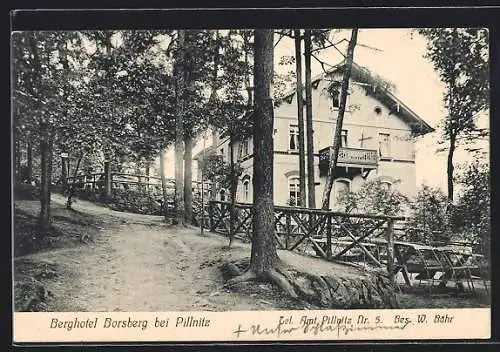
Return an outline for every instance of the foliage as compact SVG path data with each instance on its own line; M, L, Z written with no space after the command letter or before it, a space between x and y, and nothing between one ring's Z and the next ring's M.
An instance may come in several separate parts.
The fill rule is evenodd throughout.
M95 31L86 34L87 40L94 44L95 50L91 56L89 67L90 80L89 85L94 106L96 118L104 122L102 133L104 141L103 150L107 153L115 154L124 152L134 155L136 159L144 158L148 159L157 154L158 150L173 140L173 124L172 107L174 103L173 81L169 71L171 61L165 53L169 51L169 46L164 50L164 44L167 40L169 32L147 31ZM158 57L162 57L164 61L159 62Z
M485 254L489 255L491 234L490 217L490 201L491 197L490 178L490 172L487 164L475 162L465 166L465 170L459 177L459 181L463 187L453 211L452 222L452 226L455 232L463 234L467 239L479 244Z
M251 48L249 44L252 33L244 30L237 31L231 30L226 33L222 33L222 31L215 31L211 47L206 48L212 51L213 57L211 61L211 71L212 75L210 79L207 83L211 91L210 99L207 103L207 107L210 115L210 124L214 127L220 130L225 131L227 135L235 137L242 129L248 130L251 125L251 121L246 114L249 109L250 95L250 80L249 78L252 66L250 60Z
M29 184L23 183L19 183L21 184L15 184L14 193L16 199L25 200L38 200L40 197L40 190L38 186L36 186Z
M408 203L408 198L396 190L388 189L385 184L378 179L375 179L364 183L357 192L348 192L341 196L338 202L339 206L342 207L345 212L391 215L401 215Z
M449 202L446 196L441 189L432 187L428 185L421 185L416 196L410 203L410 214L408 222L408 226L418 230L417 238L423 242L427 242L435 237L433 234L437 235L447 233L449 229L449 216L447 212Z
M110 207L115 210L122 211L126 211L140 214L155 215L162 215L162 209L164 201L160 195L153 192L146 192L145 190L129 189L113 189L113 201Z
M432 28L417 30L428 40L426 57L433 63L435 69L446 88L443 98L448 113L444 120L443 139L449 142L447 169L448 198L453 201L454 191L454 173L453 156L457 145L461 142L469 142L473 136L483 136L485 131L477 129L476 118L481 111L487 109L489 105L489 40L488 30L484 28Z
M474 115L489 105L489 77L488 30L479 28L433 28L418 30L428 41L426 57L432 62L436 71L447 88L443 98L449 113L445 121L444 137L447 139L456 134L475 132Z
M301 201L300 196L297 200L296 197L293 197L293 196L288 199L286 204L289 206L301 207L306 206L301 204Z
M238 179L242 174L244 170L239 163L234 163L234 177L231 171L231 165L223 160L222 155L211 154L206 156L204 161L202 161L202 171L205 179L213 182L214 181L218 184L220 188L229 188L231 185L231 181L233 178Z

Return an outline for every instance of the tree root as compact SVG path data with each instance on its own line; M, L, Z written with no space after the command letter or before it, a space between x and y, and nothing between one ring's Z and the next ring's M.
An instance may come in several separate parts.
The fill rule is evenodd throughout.
M229 287L237 283L239 283L247 281L253 281L257 279L257 276L255 272L250 270L247 271L241 275L235 277L227 281L225 285L223 286Z
M298 298L298 296L288 278L284 275L276 270L272 270L265 272L266 277L267 275L268 280L275 284L279 287L288 295L293 298Z
M248 281L266 281L272 283L276 285L281 289L289 296L293 298L298 298L297 294L292 283L294 279L282 268L276 268L278 269L273 269L264 272L259 275L252 270L248 270L244 273L240 275L236 276L229 280L225 283L224 287L229 287L235 284Z

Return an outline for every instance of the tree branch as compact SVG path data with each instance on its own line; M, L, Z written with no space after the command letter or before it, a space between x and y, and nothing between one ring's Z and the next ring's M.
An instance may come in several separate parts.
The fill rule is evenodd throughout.
M330 64L325 62L318 58L316 56L311 54L311 56L321 64L322 69L325 74L329 73L327 72L329 71L325 70L324 65L330 66L331 68L335 68L336 66Z
M281 34L280 35L277 41L274 45L274 48L278 45L281 40L285 35Z
M288 37L294 39L294 37L293 33L289 33L281 31L276 31L274 32L283 36L287 36Z
M311 53L329 48L333 46L334 47L342 42L346 41L348 40L344 38L335 43L332 43L327 37L326 40L331 45L329 45L322 47L317 48L311 51Z

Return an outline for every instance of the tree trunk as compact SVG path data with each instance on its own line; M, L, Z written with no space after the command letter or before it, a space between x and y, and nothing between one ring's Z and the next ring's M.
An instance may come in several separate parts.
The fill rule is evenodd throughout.
M168 204L168 195L166 185L166 180L164 167L166 166L164 164L165 150L163 147L160 151L160 175L162 187L163 203L163 214L166 221L168 220L167 206Z
M194 141L192 136L186 133L185 140L184 163L184 190L185 212L185 223L190 224L193 222L193 193L192 166L192 153Z
M323 194L322 205L322 210L328 210L330 206L330 197L331 191L335 177L335 173L341 141L341 135L346 104L347 95L349 86L349 78L350 78L353 60L354 49L357 41L357 29L353 29L352 32L347 51L347 55L342 82L340 104L333 140L333 145L330 151L329 165L327 177Z
M456 137L454 133L450 133L450 141L449 139L450 144L448 153L447 162L447 184L448 200L453 203L454 193L454 182L453 178L454 170L453 158L456 147Z
M47 228L50 223L50 209L51 187L51 161L52 147L51 145L48 127L44 122L41 126L40 152L41 154L41 180L40 199L41 205L39 219L40 224L43 228Z
M184 128L183 124L184 104L184 68L185 30L179 30L178 32L177 47L178 51L175 63L176 100L175 115L175 182L175 201L176 215L173 221L174 224L184 225L184 197L183 174L183 154Z
M77 177L78 170L83 156L82 154L78 159L73 173L73 177L71 186L69 189L68 196L66 204L66 208L69 209L71 209L72 202L72 198L74 194L75 189L75 185Z
M107 203L111 203L112 201L112 182L111 167L111 163L107 157L105 162L104 163L104 182L105 198L105 202ZM69 169L68 172L69 174Z
M27 143L27 182L30 184L33 178L33 146L30 140Z
M296 68L297 106L298 125L299 163L299 181L300 203L302 207L306 206L306 184L305 161L305 152L304 129L304 118L303 113L304 107L302 77L302 62L301 41L302 41L300 29L295 29L295 46Z
M275 268L278 263L274 225L273 184L273 108L271 93L271 83L273 72L273 30L257 29L255 33L254 85L255 89L255 116L253 133L254 143L254 159L253 168L254 172L253 183L253 230L251 254L250 269L258 275Z
M62 194L65 194L67 187L67 174L66 159L65 157L61 157L61 188Z
M43 116L40 116L40 122L39 126L41 139L40 140L41 170L40 208L39 221L40 225L44 228L48 227L50 223L50 198L52 159L52 144L49 125ZM37 109L35 110L41 111L43 108L40 101L39 93L43 87L42 88L41 71L41 64L35 37L36 36L35 32L31 32L29 39L29 45L33 58L33 84L31 88L33 96L36 100Z
M234 277L225 284L230 285L240 282L257 279L274 283L284 290L286 294L294 298L298 297L290 281L290 275L283 272L277 252L274 223L273 184L273 131L274 109L271 94L271 86L273 71L274 46L273 41L273 30L261 29L256 29L254 45L255 52L254 67L255 109L253 132L254 143L253 178L253 231L250 264L248 269L244 274Z
M238 181L235 171L234 152L234 135L232 132L230 135L229 149L230 165L231 174L230 179L230 221L229 238L230 238L229 245L230 249L234 239L234 232L236 219L236 196Z
M212 201L216 200L216 194L217 183L214 177L211 181L210 198L211 202ZM215 156L217 153L217 149L218 139L216 130L215 129L212 132L212 152Z
M315 193L314 155L313 131L312 110L312 94L311 71L311 52L312 48L311 37L311 30L305 30L304 37L304 41L305 47L304 51L305 57L305 74L306 108L306 124L307 146L307 169L308 203L308 208L316 208Z
M137 190L139 191L143 191L142 177L139 175L142 175L141 164L141 159L143 159L139 156L138 155L135 165L135 172L137 179Z

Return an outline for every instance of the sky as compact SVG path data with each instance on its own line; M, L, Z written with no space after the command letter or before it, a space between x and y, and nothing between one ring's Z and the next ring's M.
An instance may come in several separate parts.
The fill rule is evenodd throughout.
M441 82L432 65L424 56L426 51L426 40L410 29L360 29L354 55L354 61L360 65L365 67L394 84L394 91L395 95L437 131L418 139L416 143L416 172L417 186L423 183L446 190L446 151L437 153L437 149L443 147L437 144L443 131L438 127L446 113L443 103L444 86ZM287 70L294 69L294 65L285 67L276 64L282 55L294 55L294 43L292 39L284 37L275 48L275 72L283 72ZM316 55L323 61L333 65L341 61L343 56L334 49L330 48ZM470 159L468 153L458 150L455 160L455 165ZM320 64L313 58L311 71L313 76L323 72ZM335 34L335 41L345 38L350 39L351 30L344 30ZM173 165L173 155L170 151L167 155L167 165ZM480 123L484 126L489 123L489 116L483 116ZM347 41L338 46L341 51L346 53ZM195 149L195 153L203 147L199 142ZM167 174L173 174L173 170L167 170ZM209 138L207 146L211 143Z

